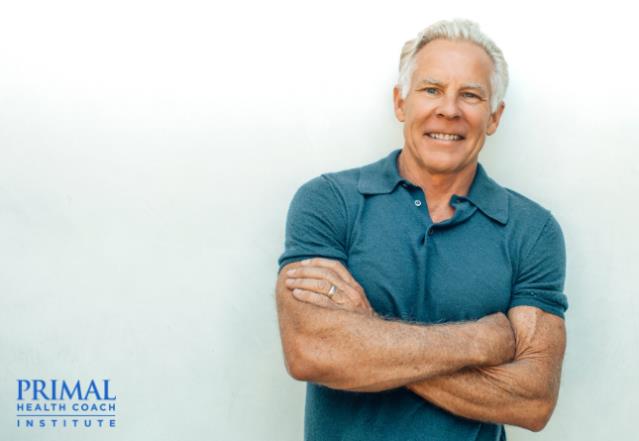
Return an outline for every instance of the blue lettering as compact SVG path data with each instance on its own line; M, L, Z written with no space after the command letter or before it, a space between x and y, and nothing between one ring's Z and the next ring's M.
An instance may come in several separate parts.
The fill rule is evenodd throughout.
M116 401L116 396L110 393L110 379L103 379L101 385L103 389L100 389L96 380L90 380L86 389L83 389L80 380L75 381L74 383L59 379L52 379L48 380L50 383L42 379L18 379L17 382L18 389L17 394L17 400L22 401L26 400L35 401L41 400L46 401ZM22 411L26 409L21 406L17 410ZM108 410L114 410L114 406L110 406Z
M108 400L113 401L117 398L115 396L111 397L109 397L109 381L111 380L105 379L103 380L104 386L104 400Z
M18 400L23 400L23 393L29 390L31 386L31 382L29 380L19 379L18 382Z
M62 383L60 395L60 400L64 400L65 392L68 399L73 400L73 396L77 394L77 400L83 400L81 393L80 381L78 380L75 384L72 390L70 390L67 384L63 379Z
M38 396L39 394L43 396L45 400L49 400L49 398L45 393L44 391L46 384L44 380L34 380L33 385L33 400L38 400Z
M90 394L92 394L95 396L95 400L101 400L101 397L98 390L94 380L91 380L91 381L85 395L84 400L87 400Z

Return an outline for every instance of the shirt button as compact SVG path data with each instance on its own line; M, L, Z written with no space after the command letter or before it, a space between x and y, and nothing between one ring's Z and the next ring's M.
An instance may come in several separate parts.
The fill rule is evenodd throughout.
M422 204L420 200L415 200L414 202L415 206L419 207L419 206L423 205Z

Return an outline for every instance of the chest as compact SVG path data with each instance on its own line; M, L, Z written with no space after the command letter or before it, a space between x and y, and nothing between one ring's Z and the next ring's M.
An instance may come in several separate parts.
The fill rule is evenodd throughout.
M433 225L424 217L401 212L401 207L381 212L372 208L361 212L354 229L349 249L348 268L364 288L373 308L384 316L419 322L432 323L475 319L497 311L507 312L510 302L513 274L513 264L507 236L503 227L478 212L474 212L462 221L444 226Z

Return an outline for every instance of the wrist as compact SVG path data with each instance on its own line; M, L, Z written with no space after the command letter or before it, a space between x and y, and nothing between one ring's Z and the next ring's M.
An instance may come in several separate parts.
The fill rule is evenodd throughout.
M509 320L504 314L496 313L481 319L475 323L474 336L476 354L478 361L477 366L493 366L503 364L512 361L515 351L515 343L514 334Z

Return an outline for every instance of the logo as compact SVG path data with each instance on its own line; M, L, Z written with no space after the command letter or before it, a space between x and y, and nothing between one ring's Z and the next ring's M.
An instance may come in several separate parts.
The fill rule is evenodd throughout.
M48 380L38 379L17 379L17 386L16 423L18 428L100 428L107 429L116 427L116 397L113 393L109 379L82 381L78 380L70 382L65 380L53 379Z

